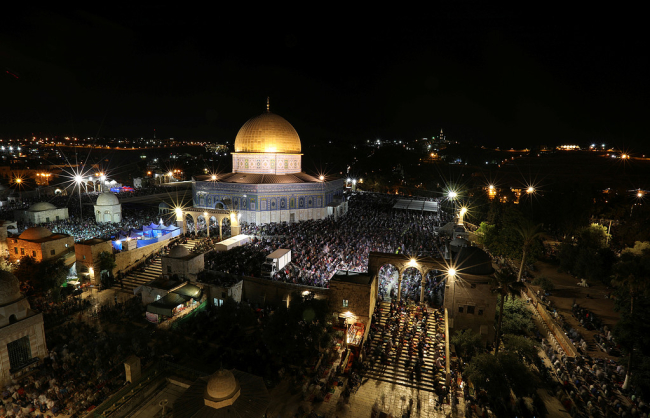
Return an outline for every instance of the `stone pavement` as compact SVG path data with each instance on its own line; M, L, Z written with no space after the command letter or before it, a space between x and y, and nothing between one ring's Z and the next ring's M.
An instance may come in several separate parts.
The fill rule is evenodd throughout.
M284 381L271 391L271 403L268 416L272 418L285 417L293 417L301 406L303 411L314 412L318 415L330 418L370 418L374 409L379 412L384 412L396 418L401 418L403 413L411 407L411 418L439 418L448 416L451 412L449 404L443 405L442 409L436 409L437 402L436 395L429 391L406 387L401 385L369 379L364 379L356 393L352 393L346 404L340 396L343 388L337 387L334 394L328 401L313 403L303 400L301 393L290 395L288 379ZM459 408L453 416L464 416L463 408Z

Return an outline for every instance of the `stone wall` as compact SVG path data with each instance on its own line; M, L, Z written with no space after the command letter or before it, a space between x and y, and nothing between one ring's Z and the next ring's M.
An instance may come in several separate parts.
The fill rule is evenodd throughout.
M89 277L93 284L98 284L97 280L100 276L99 257L99 253L104 252L113 253L113 248L111 243L109 240L100 242L93 244L85 244L79 243L75 244L75 250L76 266L78 274L81 273L88 273ZM91 273L91 268L93 269Z
M10 370L11 368L7 344L28 335L30 344L32 358L38 357L42 360L48 353L45 338L42 314L37 314L7 326L0 328L0 384L4 386L11 378Z
M479 280L474 282L466 277L465 279L449 279L445 289L445 294L444 307L449 311L449 326L452 333L457 330L470 329L481 335L484 342L490 342L494 341L495 335L494 323L496 311L496 297L491 291L491 287L486 283Z
M177 275L182 279L188 279L195 282L199 273L204 270L204 254L199 254L193 257L174 258L166 256L162 258L161 262L162 266L162 273L169 276Z
M115 254L115 260L116 266L112 274L116 276L118 272L123 272L129 270L134 267L136 263L142 262L150 255L158 251L165 246L169 244L169 240L164 241L151 244L143 247L128 251L122 251Z
M378 281L375 279L369 284L360 284L336 280L330 281L329 305L334 317L337 318L344 316L349 317L348 323L362 322L366 327L366 332L368 331L371 317L374 310L376 299L376 285ZM344 301L348 305L344 306Z

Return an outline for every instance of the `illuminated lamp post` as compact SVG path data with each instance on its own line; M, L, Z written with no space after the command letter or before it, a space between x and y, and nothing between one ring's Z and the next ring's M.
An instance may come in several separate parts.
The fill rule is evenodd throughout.
M467 212L467 208L466 207L462 207L459 212L459 220L458 224L461 225L463 225L464 221L464 216Z
M75 183L77 183L78 187L79 200L80 208L80 220L83 220L82 199L81 201L81 184L83 181L83 177L80 175L75 175L74 178Z
M21 188L22 182L22 178L16 178L15 181L16 184L18 184L19 194L19 200L22 201L22 192Z

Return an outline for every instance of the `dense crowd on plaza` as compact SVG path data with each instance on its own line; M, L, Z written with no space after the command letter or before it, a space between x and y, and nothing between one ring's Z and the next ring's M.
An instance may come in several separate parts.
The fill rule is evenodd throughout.
M328 287L331 278L337 270L347 270L361 272L367 271L368 255L372 251L405 254L416 256L440 256L439 249L445 239L437 236L435 229L450 220L440 213L421 213L393 209L396 198L383 195L358 195L350 197L348 214L335 221L332 217L322 220L313 220L296 223L270 224L264 225L242 224L242 233L254 236L253 240L243 248L212 255L206 265L216 269L223 268L230 273L258 276L265 256L278 249L283 248L292 250L291 264L272 276L272 280L322 287ZM403 282L403 292L419 297L421 278L413 276Z
M148 225L152 222L158 224L161 218L157 207L122 205L122 220L117 223L97 223L94 216L92 206L84 206L83 219L80 215L80 209L77 201L70 196L57 196L47 201L58 207L68 207L69 218L51 222L39 225L50 230L54 233L63 233L74 237L76 243L93 238L109 239L118 236L121 230L127 232L131 229L140 229L144 225ZM26 209L35 202L26 201L18 205L13 205L11 211L15 209ZM82 199L94 203L98 193L82 194ZM143 190L137 189L139 193L151 194L157 192L158 187ZM31 226L18 221L18 229L19 233ZM169 219L165 217L164 222L169 223Z
M124 358L142 348L130 342L130 336L108 334L82 320L81 316L86 314L101 315L103 320L114 322L122 316L129 316L134 309L140 311L140 302L134 298L124 303L102 307L94 312L87 302L71 300L56 306L37 305L45 310L46 315L66 315L77 320L64 322L46 330L49 355L26 377L18 381L12 381L2 389L0 404L0 417L49 417L64 414L72 416L82 416L87 411L98 405L125 383L123 362Z

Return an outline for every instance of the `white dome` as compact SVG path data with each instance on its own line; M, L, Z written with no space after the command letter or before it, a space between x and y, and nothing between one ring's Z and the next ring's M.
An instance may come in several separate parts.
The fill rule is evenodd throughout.
M58 209L54 205L48 202L37 202L29 207L28 211L31 212L38 212L47 210Z
M20 239L29 240L31 241L46 238L52 235L52 232L46 228L42 227L32 227L27 229L22 233L19 236Z
M98 206L109 206L118 205L119 203L119 199L113 193L109 192L105 192L100 195L97 199L96 204Z
M177 246L171 249L169 253L169 256L173 258L180 258L185 257L189 255L189 252L186 247L185 247L181 245L177 245Z
M20 291L20 285L18 279L11 273L7 271L0 270L0 306L8 304L16 301L22 298Z

